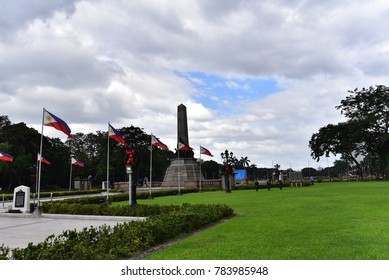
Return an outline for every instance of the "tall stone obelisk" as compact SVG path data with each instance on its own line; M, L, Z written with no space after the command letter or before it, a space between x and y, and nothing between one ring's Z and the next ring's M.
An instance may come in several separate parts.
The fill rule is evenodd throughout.
M189 140L188 132L187 117L186 106L182 104L180 104L177 108L177 143L180 142L190 147ZM193 158L194 153L192 151L188 151L182 150L180 152L177 148L177 152L176 154L179 152L179 158Z
M193 151L178 150L177 146L176 154L176 158L171 160L171 165L167 168L162 186L163 187L196 187L199 185L200 177L201 176L199 163L197 161L194 157ZM177 107L177 145L179 141L189 146L189 140L187 119L186 106L182 104Z

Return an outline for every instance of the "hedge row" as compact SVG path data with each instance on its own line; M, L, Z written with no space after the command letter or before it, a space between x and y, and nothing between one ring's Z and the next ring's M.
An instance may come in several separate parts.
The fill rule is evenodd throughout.
M174 238L182 234L191 232L223 218L229 217L233 214L233 210L228 206L219 204L215 205L191 205L185 204L181 206L160 206L158 215L149 217L146 221L140 222L130 222L119 224L114 227L106 226L85 228L81 231L71 230L65 231L61 234L57 236L51 235L42 242L35 245L31 243L25 248L19 248L11 250L4 246L0 246L0 259L31 260L104 260L127 259L145 250ZM133 207L137 209L140 205Z
M44 213L53 214L60 214L83 215L89 215L112 216L128 216L147 217L159 215L165 211L170 212L175 211L180 208L180 206L170 205L171 206L149 205L136 205L135 207L123 206L118 206L112 207L105 204L87 204L66 203L67 199L62 201L50 202L46 202L42 204L43 210Z

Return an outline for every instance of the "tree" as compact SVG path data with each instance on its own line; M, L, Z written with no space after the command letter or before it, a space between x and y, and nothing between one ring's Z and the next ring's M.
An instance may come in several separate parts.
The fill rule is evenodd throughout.
M380 159L376 154L370 153L368 154L367 154L361 163L364 167L365 174L366 174L369 176L376 176L377 178L382 175L381 168L382 165Z
M241 158L238 163L241 168L249 167L250 160L249 160L247 156L245 157L241 157Z
M336 171L338 175L338 177L348 177L350 172L350 168L349 161L342 158L341 160L336 160L334 163L334 168Z
M6 184L10 187L15 187L22 184L35 186L37 155L39 151L40 141L40 133L34 129L29 127L24 123L19 123L13 124L7 120L2 122L3 125L0 130L0 143L8 145L8 151L14 158L12 168L8 169L6 176L7 180ZM42 181L44 186L67 186L69 178L69 148L57 138L43 137L43 156L51 162L50 166L42 165Z
M357 89L350 91L351 95L342 100L340 105L336 107L341 113L352 121L358 122L360 125L360 138L361 150L363 149L367 153L375 153L381 160L384 178L388 178L389 135L389 88L383 85L379 85L374 87L364 88L360 90Z
M304 168L301 170L303 177L308 178L312 176L316 176L316 171L317 173L316 169L315 169L311 167L308 167Z
M206 161L202 163L202 171L204 175L205 179L219 179L220 177L220 171L222 167L220 164L215 161L211 160L210 161Z
M311 156L318 161L324 156L328 157L331 153L332 155L341 154L344 159L355 164L360 171L362 172L360 162L356 159L360 154L364 154L364 151L362 143L363 133L361 133L363 126L362 122L353 120L346 122L339 123L336 125L330 124L324 127L320 128L318 133L313 134L309 142L309 146L311 150Z
M11 125L11 123L8 117L9 116L0 116L0 130L7 126Z

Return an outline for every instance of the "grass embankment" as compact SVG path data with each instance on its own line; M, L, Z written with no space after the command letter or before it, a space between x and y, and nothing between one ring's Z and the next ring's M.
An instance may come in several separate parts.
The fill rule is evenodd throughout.
M181 196L159 197L151 201L137 201L142 204L225 203L237 212L239 216L178 242L172 246L147 257L149 259L267 259L278 260L297 259L301 260L314 259L329 259L333 260L346 259L389 259L389 182L358 182L356 183L325 183L306 188L285 188L281 191L277 189L254 191L255 190L234 191L230 194L223 192L217 192L188 194Z

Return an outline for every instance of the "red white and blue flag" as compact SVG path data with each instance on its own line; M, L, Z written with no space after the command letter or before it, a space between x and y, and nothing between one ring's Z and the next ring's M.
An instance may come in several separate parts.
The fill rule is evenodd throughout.
M151 145L157 147L158 147L164 150L169 150L169 148L163 143L153 135L151 135Z
M178 150L186 151L190 151L194 149L192 148L185 143L184 142L181 138L178 142Z
M0 160L9 162L13 162L13 157L3 152L0 152Z
M84 167L84 163L79 160L76 158L72 157L71 159L71 163L74 165L82 167Z
M69 137L67 138L72 138L70 129L66 122L61 119L53 114L44 109L44 125L46 126L50 126L64 133Z
M49 161L38 153L38 161L42 161L41 162L49 165L50 164L51 164Z
M201 146L200 147L200 154L208 155L209 156L213 157L213 156L209 150Z
M124 145L126 145L126 141L125 140L119 132L113 127L109 124L109 129L108 134L109 132L109 138L113 139L118 142Z

